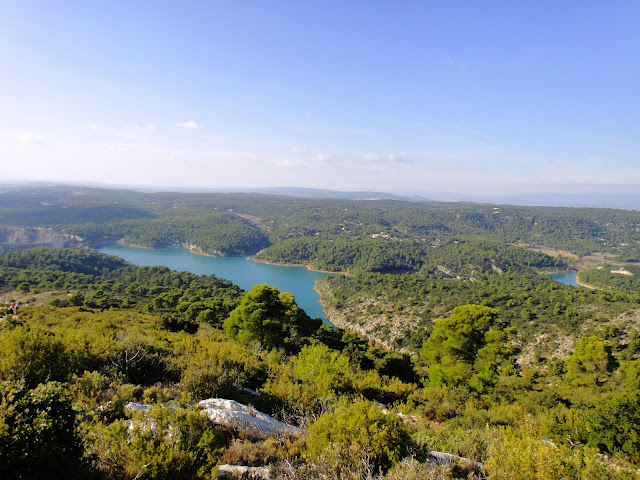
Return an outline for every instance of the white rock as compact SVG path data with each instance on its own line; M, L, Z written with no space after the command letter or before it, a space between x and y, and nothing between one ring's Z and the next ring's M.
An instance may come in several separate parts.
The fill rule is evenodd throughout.
M252 430L267 434L274 435L280 433L298 433L301 429L279 421L264 413L232 400L214 398L200 401L199 405L210 419L214 423L241 430Z
M268 467L253 467L223 464L218 467L218 479L232 479L230 478L253 480L269 480L271 477L270 471Z
M294 434L302 431L299 428L279 421L266 414L255 409L232 400L215 398L205 400L201 400L198 404L204 414L214 423L239 430L248 430L269 435L274 435L282 433ZM126 410L131 410L140 412L146 415L152 406L133 402L130 402L125 405ZM155 425L150 421L150 427L153 432ZM171 401L171 407L175 410L175 405ZM132 422L129 429L133 428Z

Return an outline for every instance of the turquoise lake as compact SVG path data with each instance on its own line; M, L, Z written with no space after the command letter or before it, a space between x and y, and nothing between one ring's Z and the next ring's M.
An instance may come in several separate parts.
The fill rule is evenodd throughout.
M552 279L564 284L575 286L581 286L577 282L577 272L568 272L566 273L551 274L550 276Z
M315 280L328 276L326 273L314 272L302 267L279 266L260 263L251 261L244 257L211 257L193 254L184 248L176 247L153 249L138 248L116 244L103 247L97 249L102 253L118 256L135 265L146 266L166 266L173 270L182 271L187 271L197 274L214 274L218 277L229 280L246 290L251 289L254 285L264 283L294 294L297 304L301 307L313 318L320 318L327 323L319 300L319 296L314 289Z

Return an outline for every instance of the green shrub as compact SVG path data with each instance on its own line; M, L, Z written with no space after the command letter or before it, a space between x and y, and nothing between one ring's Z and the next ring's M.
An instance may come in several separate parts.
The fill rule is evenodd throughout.
M22 384L11 382L1 382L0 387L0 478L17 478L28 479L51 478L81 478L81 443L76 433L76 414L66 394L66 385L56 382L42 384L33 389L29 389Z
M336 468L340 468L344 459L352 461L362 456L366 456L375 470L386 471L395 463L410 454L414 445L407 431L397 416L391 413L385 414L376 403L362 399L351 402L341 401L334 412L322 415L310 428L307 443L309 457L315 458L332 454Z

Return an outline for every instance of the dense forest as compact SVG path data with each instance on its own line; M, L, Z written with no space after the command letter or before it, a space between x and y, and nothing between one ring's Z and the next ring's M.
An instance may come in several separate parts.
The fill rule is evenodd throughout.
M606 264L593 268L585 269L580 272L580 280L589 285L601 288L620 290L629 293L640 293L640 266L634 265L626 265L622 267L614 265Z
M619 255L622 260L640 260L640 212L627 210L580 208L499 206L468 203L417 202L394 200L363 200L311 199L252 194L156 193L74 187L49 187L45 188L17 189L0 194L0 226L43 227L83 237L88 245L124 239L129 234L128 241L154 246L176 243L202 244L203 253L254 253L268 244L276 245L286 239L302 237L343 238L365 239L377 234L383 238L431 243L457 237L472 237L497 240L503 243L541 245L567 251L580 256L595 252ZM237 220L232 221L221 213L231 213ZM284 257L293 256L282 248L279 253ZM206 244L208 236L217 239Z
M503 274L490 274L474 280L462 280L445 276L417 274L401 275L364 273L351 276L337 275L320 281L319 288L327 314L335 324L357 331L390 347L411 351L418 349L432 330L436 320L445 316L457 306L468 302L497 309L502 317L512 328L512 341L525 364L535 363L538 368L546 368L553 360L567 352L563 349L575 342L576 337L592 333L597 335L608 328L614 328L611 338L619 347L626 344L640 317L640 295L626 294L620 291L590 290L560 284L542 275L512 272Z
M631 479L640 476L640 301L637 285L640 236L640 212L604 209L542 208L424 202L323 200L257 195L149 193L68 187L16 190L0 194L0 299L7 307L0 315L0 477L37 479L45 477L147 479L215 478L232 465L264 478L359 479ZM157 267L140 267L86 248L116 241L151 247L180 245L211 255L255 254L264 261L302 264L339 273L317 283L327 316L341 328L329 328L300 309L291 294L263 284L245 292L227 280ZM248 418L278 426L272 431L221 419L210 412L215 398L227 402L222 410L246 408ZM579 280L598 289L561 285L544 274L571 268L579 269ZM24 247L39 243L63 243L80 248ZM553 257L530 247L562 249Z
M339 237L328 241L324 238L314 237L302 237L293 239L288 239L258 253L257 258L274 262L304 264L319 269L334 271L392 272L396 273L450 271L449 275L455 277L481 275L497 270L508 270L521 271L529 268L558 270L567 268L567 263L538 252L490 240L481 241L473 238L455 237L432 243L379 237L349 238Z

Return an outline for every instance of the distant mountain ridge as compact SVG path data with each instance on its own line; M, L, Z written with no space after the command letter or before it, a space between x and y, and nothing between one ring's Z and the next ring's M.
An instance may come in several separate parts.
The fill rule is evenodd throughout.
M504 198L505 203L517 205L548 206L557 206L580 207L613 208L640 210L640 194L611 194L605 193L583 194L568 194L549 193L545 194L532 194L512 196Z
M428 193L429 198L433 201L456 202L467 202L527 206L575 207L602 208L612 208L632 210L640 210L640 194L588 193L535 193L515 195L495 196L465 195L453 193Z
M351 200L409 200L428 201L429 199L414 195L402 195L385 192L367 191L344 191L314 188L296 187L269 187L251 188L247 187L235 188L212 188L151 186L102 184L102 183L27 182L0 182L0 193L10 191L33 188L62 187L120 189L149 193L158 192L210 193L251 193L319 199L328 198Z
M613 208L632 210L640 210L640 185L636 186L638 193L613 193L617 185L609 185L606 192L570 192L566 193L548 192L489 196L476 194L469 194L434 192L398 192L394 193L374 191L344 191L327 189L299 187L221 188L207 188L172 186L117 185L87 182L37 182L0 182L0 193L20 189L58 186L115 189L124 189L148 193L155 192L216 193L252 193L316 199L328 198L350 200L387 200L439 202L470 202L474 203L531 206ZM626 185L622 191L633 190L635 186ZM574 186L568 185L567 190Z
M266 187L268 188L248 189L242 189L248 192L290 196L306 198L331 198L355 200L374 200L383 199L406 200L410 199L411 197L395 194L383 192L363 191L342 191L323 189L296 187Z

